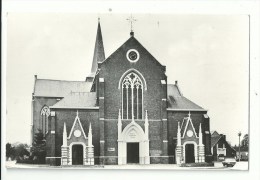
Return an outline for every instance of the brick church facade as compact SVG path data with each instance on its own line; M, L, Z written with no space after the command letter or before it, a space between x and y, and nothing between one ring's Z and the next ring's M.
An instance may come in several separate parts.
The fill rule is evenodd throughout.
M70 81L38 79L36 75L32 99L32 138L37 131L41 130L46 138L46 164L67 166L65 165L126 164L174 164L211 161L211 142L209 120L206 110L197 105L182 95L177 81L173 84L167 84L166 68L149 53L134 36L134 32L130 32L130 38L113 53L109 57L105 58L100 22L98 22L98 26L91 72L85 81Z

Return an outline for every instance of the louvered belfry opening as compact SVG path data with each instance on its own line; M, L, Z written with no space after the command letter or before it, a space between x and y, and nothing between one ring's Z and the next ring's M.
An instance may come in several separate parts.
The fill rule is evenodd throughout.
M142 119L143 103L143 84L140 78L136 73L132 72L128 74L127 74L123 80L122 83L122 118L125 119Z

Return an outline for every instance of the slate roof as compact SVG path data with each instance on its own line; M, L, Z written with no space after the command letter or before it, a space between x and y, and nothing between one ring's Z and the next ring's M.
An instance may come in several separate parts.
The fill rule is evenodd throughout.
M36 79L35 81L34 92L34 96L54 97L64 97L73 91L74 92L90 92L90 87L91 89L92 82L80 81L70 81L58 80L40 79Z
M61 100L51 107L52 108L91 108L96 107L96 92L71 92Z
M167 85L168 97L168 108L171 109L177 109L175 110L182 109L187 109L200 110L204 110L203 108L191 101L190 100L183 96L177 84L169 84Z
M219 136L219 133L216 131L212 131L211 133L211 137L218 136Z
M219 141L222 136L218 135L220 136L215 136L211 137L211 148Z

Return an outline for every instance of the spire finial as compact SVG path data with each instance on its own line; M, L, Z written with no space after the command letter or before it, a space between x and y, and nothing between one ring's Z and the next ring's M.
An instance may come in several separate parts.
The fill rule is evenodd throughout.
M128 20L131 26L131 28L130 35L133 36L134 36L133 27L133 23L138 20L136 19L132 16L132 13L131 16L125 20Z
M188 115L190 119L191 114L189 110L189 114Z
M78 111L77 109L76 116L77 118L78 116Z
M91 123L90 121L89 128L89 133L92 133L92 130Z
M100 23L100 17L98 17L98 23Z

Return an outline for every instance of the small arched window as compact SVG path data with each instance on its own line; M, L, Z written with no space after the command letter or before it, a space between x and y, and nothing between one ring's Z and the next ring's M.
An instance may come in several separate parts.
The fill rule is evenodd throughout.
M41 122L42 120L41 124L42 128L41 129L43 133L44 137L45 135L48 131L48 118L50 114L50 110L48 106L45 105L42 109L41 112Z
M127 75L126 75L122 82L122 118L125 119L142 119L143 103L143 84L140 78L136 73L132 72L131 72Z

